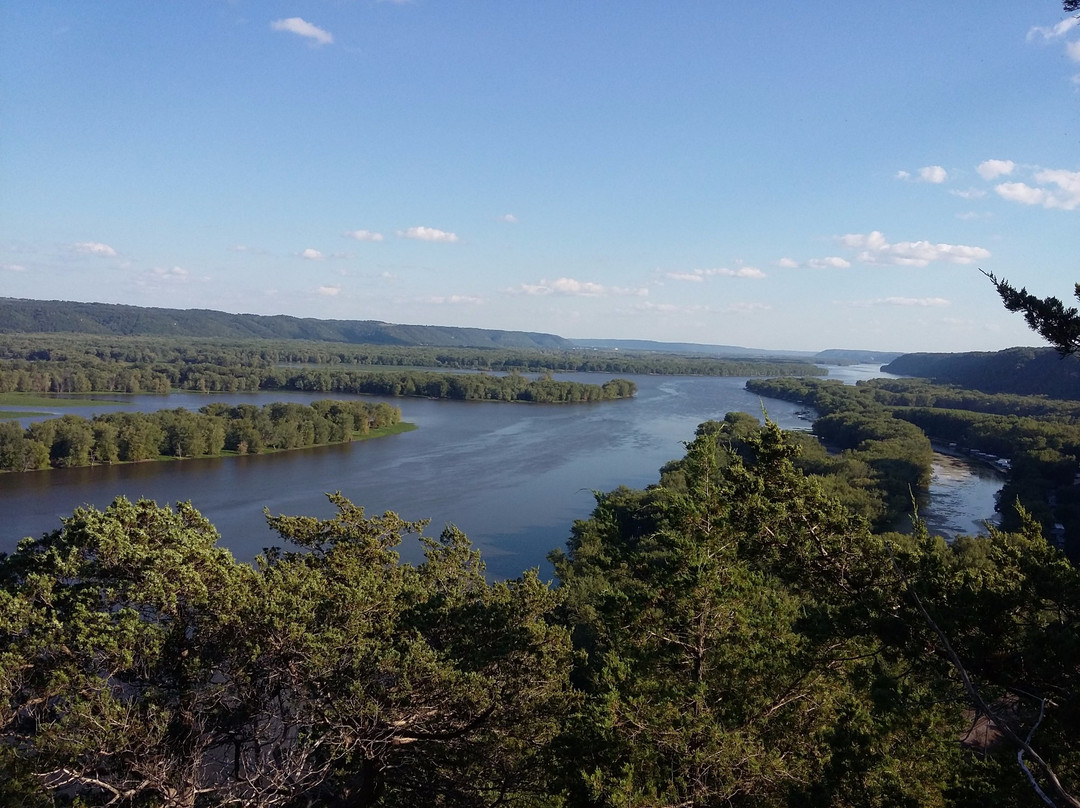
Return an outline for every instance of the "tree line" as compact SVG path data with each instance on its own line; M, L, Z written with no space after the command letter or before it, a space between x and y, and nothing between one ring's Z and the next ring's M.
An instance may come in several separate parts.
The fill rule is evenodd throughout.
M205 363L173 364L142 364L12 360L0 364L0 392L23 392L73 394L99 392L166 394L175 389L202 392L244 392L290 390L336 393L408 396L463 400L515 401L539 403L575 403L604 401L632 397L636 392L636 384L626 379L613 379L601 384L554 380L547 376L534 380L516 373L499 376L479 373L441 373L413 370L364 372L344 369L227 366Z
M80 508L57 529L0 560L0 802L32 808L62 804L144 806L511 806L553 808L764 806L1021 806L1034 804L1033 783L1060 804L1075 804L1080 768L1080 574L1043 540L1034 524L948 545L921 529L911 536L876 532L798 468L799 445L778 429L731 417L706 424L650 489L600 492L591 518L574 523L566 548L551 555L558 585L544 584L533 570L514 580L489 582L476 549L453 527L435 539L391 513L372 517L338 493L332 518L266 515L283 542L252 566L236 562L190 503L170 508L119 499L106 509ZM403 564L398 545L420 540L424 561Z
M181 408L145 413L107 413L88 419L73 414L33 423L24 429L12 421L0 421L0 470L20 472L48 468L60 468L152 460L162 457L180 458L218 455L224 450L244 454L347 442L373 431L401 423L401 409L382 403L324 400L305 405L279 402L262 406L211 404L195 412Z
M0 360L67 362L86 365L105 363L188 365L265 368L280 365L374 366L532 373L559 372L583 372L672 375L743 376L823 375L826 371L808 361L736 359L656 353L574 349L528 349L376 345L358 345L297 340L233 340L211 339L48 334L42 335L0 334Z
M929 487L933 452L930 440L918 427L897 417L893 411L875 399L868 385L849 386L835 380L799 379L752 380L747 381L746 388L758 394L805 405L819 413L812 426L813 434L835 452L831 456L820 447L807 447L806 471L821 474L832 480L833 493L842 498L847 505L868 518L881 529L907 519L912 509L912 496L924 497ZM845 480L843 485L835 486L837 478Z

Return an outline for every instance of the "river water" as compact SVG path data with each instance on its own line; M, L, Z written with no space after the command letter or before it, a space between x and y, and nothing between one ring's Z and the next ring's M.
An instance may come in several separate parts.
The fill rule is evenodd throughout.
M392 510L409 520L430 519L429 535L455 523L480 547L492 577L512 577L538 565L547 576L546 553L565 544L573 520L587 517L593 508L593 493L621 486L640 487L656 482L661 465L682 455L684 443L703 420L722 418L728 411L745 411L761 418L764 411L784 429L806 429L810 424L798 416L799 405L761 398L744 390L745 378L633 376L639 390L635 399L584 405L538 405L410 399L381 399L401 407L404 419L419 425L416 431L352 444L267 455L160 462L0 475L0 551L11 551L19 539L59 527L61 518L84 503L104 508L116 495L167 502L189 500L219 528L223 542L239 559L248 560L279 541L264 523L263 507L274 513L331 516L325 493L339 491L372 514ZM142 396L115 396L122 403L107 408L145 411L178 407L195 409L209 402L311 401L326 395L269 392L253 394ZM946 527L971 508L967 496L961 494L945 519ZM833 369L848 382L877 370L860 367ZM87 416L107 409L98 404L62 410ZM557 378L596 383L595 374L561 374ZM415 543L402 547L402 556L413 561L420 555ZM976 513L975 519L993 516L991 510Z

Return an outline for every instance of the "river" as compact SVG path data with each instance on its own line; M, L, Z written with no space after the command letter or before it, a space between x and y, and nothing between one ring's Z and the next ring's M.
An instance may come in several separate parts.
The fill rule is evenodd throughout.
M492 577L512 577L536 565L547 575L546 553L565 544L573 520L587 517L593 508L593 491L655 483L662 464L679 457L698 424L738 409L762 418L763 410L784 429L806 429L810 424L798 416L799 405L761 398L744 390L745 378L630 376L639 387L635 399L583 405L538 405L380 398L402 408L404 420L418 424L414 432L352 444L266 455L123 465L0 475L0 551L11 551L20 538L60 527L60 518L85 503L104 508L116 495L150 498L160 503L189 500L218 527L224 544L240 559L249 560L278 539L264 524L263 507L277 513L328 516L333 512L324 494L338 490L372 514L391 509L409 520L430 519L429 535L438 533L445 524L455 523L480 547ZM175 394L168 396L113 396L121 403L106 409L197 408L209 402L311 401L326 395L274 392L251 394ZM830 370L848 383L877 370L859 366ZM596 374L560 374L557 378L596 383ZM87 415L106 410L99 404L62 410ZM415 561L420 551L412 544L402 548L403 557Z

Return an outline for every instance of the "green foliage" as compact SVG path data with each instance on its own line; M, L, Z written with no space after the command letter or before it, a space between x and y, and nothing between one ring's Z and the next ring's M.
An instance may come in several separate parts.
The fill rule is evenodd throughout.
M958 385L963 388L991 393L1006 393L1024 396L1046 396L1075 402L1080 399L1080 358L1073 355L1063 357L1051 348L1011 348L999 352L935 353L906 354L883 367L886 372L928 378L939 384Z
M620 491L599 496L593 517L576 525L567 552L552 556L566 595L568 619L583 652L574 676L586 695L586 705L570 726L565 744L578 751L565 785L573 805L673 805L938 804L960 761L960 749L951 735L961 723L956 700L941 702L937 669L904 664L882 646L880 631L899 607L897 589L882 546L866 528L794 467L797 450L772 424L750 435L738 418L702 427L682 462L667 469L663 485L647 492Z
M0 805L228 806L519 806L571 808L678 806L1023 806L1035 800L1010 738L1027 739L1029 776L1048 790L1050 769L1074 792L1080 775L1080 573L1041 537L1037 522L1020 511L1017 530L943 542L917 523L914 535L877 535L830 490L867 475L872 465L849 458L834 467L815 441L733 414L701 425L682 458L666 466L656 487L598 493L592 517L575 523L566 550L551 555L561 585L554 589L530 572L513 581L488 582L479 554L453 526L434 539L391 512L374 517L337 494L332 517L267 516L286 546L269 550L254 567L238 564L218 545L215 529L187 503L173 509L119 499L106 509L81 508L57 530L0 559ZM299 424L290 404L237 410L243 419ZM876 415L869 407L841 426L861 445ZM397 554L402 540L421 542L424 562L404 565ZM120 443L121 425L94 435L95 452ZM324 401L319 412L344 430L349 413ZM898 420L880 442L898 440L908 425Z
M283 450L351 441L355 436L400 423L400 410L385 403L369 404L364 402L323 400L307 405L275 402L264 406L211 404L194 413L182 408L145 413L107 413L88 420L74 414L31 424L24 432L14 424L0 423L0 470L13 471L150 460L163 456L180 458L218 455L225 449L243 454L265 450Z
M274 550L255 568L237 563L217 545L213 528L187 503L173 509L119 499L103 512L81 508L55 533L21 545L17 553L0 561L0 761L5 777L0 796L46 794L76 796L86 805L383 805L544 804L551 740L568 706L568 634L549 619L560 597L532 574L491 585L464 534L449 528L439 540L426 539L426 560L417 567L400 563L394 549L402 537L423 528L389 513L373 518L335 494L335 518L272 517L269 524L303 552Z
M1010 311L1022 313L1029 327L1049 342L1062 357L1080 351L1080 312L1074 307L1067 308L1061 300L1055 297L1039 298L1027 292L1026 288L1016 289L1004 279L999 280L993 274L985 273L995 286L1006 308ZM1074 293L1080 301L1080 284L1075 284ZM1065 0L1066 11L1072 5L1071 0Z

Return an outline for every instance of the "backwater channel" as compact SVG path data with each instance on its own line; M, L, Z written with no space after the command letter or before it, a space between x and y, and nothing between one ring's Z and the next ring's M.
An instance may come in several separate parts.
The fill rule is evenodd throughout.
M160 504L189 500L219 529L223 542L240 560L248 560L281 541L266 526L262 512L330 516L333 511L324 494L339 491L373 515L390 509L408 520L431 519L427 534L436 536L445 524L457 524L481 550L491 577L515 577L527 568L539 566L544 577L551 575L546 553L565 544L573 521L590 515L594 493L623 485L640 488L656 482L661 465L680 456L699 423L741 410L762 418L763 410L784 429L809 429L798 405L762 399L744 389L745 378L629 376L639 387L633 400L577 405L542 405L368 397L401 407L404 420L417 424L416 431L357 443L265 455L159 462L0 475L0 552L11 552L21 537L36 536L60 526L60 519L85 503L104 509L117 495L155 500ZM979 532L983 520L994 518L994 494L1001 484L1001 476L965 460L937 455L929 505L921 510L932 531L949 535ZM167 396L110 396L121 404L66 407L56 413L92 414L120 410L195 409L215 401L262 404L277 400L308 402L328 395L275 391L259 393L219 394L178 393ZM848 382L882 375L875 366L830 367L830 375ZM555 378L597 383L609 377L595 374L558 374ZM421 555L415 543L401 547L402 557L416 561Z

